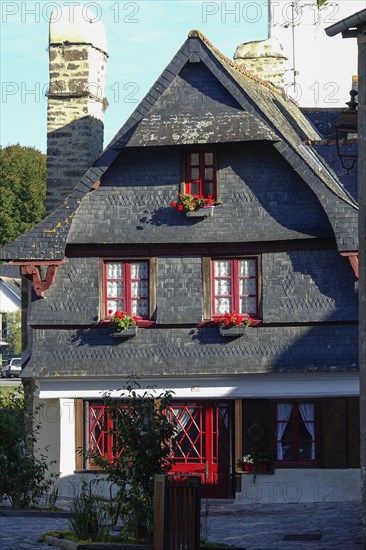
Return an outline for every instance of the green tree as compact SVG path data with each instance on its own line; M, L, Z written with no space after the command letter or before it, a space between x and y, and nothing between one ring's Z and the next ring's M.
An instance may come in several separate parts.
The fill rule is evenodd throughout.
M122 402L112 398L108 395L104 396L108 412L104 418L106 431L113 439L113 459L100 455L97 449L91 449L85 453L87 458L102 471L110 482L118 487L115 503L116 507L115 515L119 515L123 518L124 534L129 542L151 542L153 533L154 487L155 474L167 473L171 466L171 448L170 443L174 435L174 426L168 419L164 412L171 401L171 395L168 391L156 396L153 390L148 390L141 394L136 391L137 384L133 379L127 385L122 395ZM112 425L108 430L107 424Z
M6 329L7 335L8 333L7 340L9 345L6 349L6 355L9 357L20 356L22 352L22 342L21 319L21 310L19 309L13 313L6 314L6 318L5 323Z
M46 172L46 156L36 149L29 147L23 147L18 144L0 149L0 247L11 241L44 218L45 210Z
M32 455L27 449L36 445L40 427L35 422L39 409L35 410L31 416L34 424L34 430L32 435L26 435L26 414L22 387L13 392L8 393L0 393L0 501L6 495L10 500L13 508L26 508L31 504L37 504L40 499L51 490L58 476L54 473L49 474L48 469L51 464L47 458L47 449L35 449L37 456Z

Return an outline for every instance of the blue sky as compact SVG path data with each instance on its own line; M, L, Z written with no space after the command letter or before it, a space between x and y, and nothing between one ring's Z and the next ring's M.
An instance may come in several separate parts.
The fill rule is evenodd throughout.
M244 42L267 38L268 20L267 0L223 2L194 0L143 0L55 1L12 1L2 0L1 5L1 143L3 147L18 142L22 145L35 147L46 153L46 127L47 105L45 93L48 83L48 23L52 10L59 10L67 5L71 13L74 6L88 6L105 25L108 40L109 58L107 66L107 96L109 104L105 117L105 145L110 141L184 42L190 29L200 29L212 43L228 57L232 57L237 45Z

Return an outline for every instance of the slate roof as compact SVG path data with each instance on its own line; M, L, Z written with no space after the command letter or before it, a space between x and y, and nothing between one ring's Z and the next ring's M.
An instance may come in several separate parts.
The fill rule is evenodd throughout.
M304 142L321 139L318 134L293 101L287 99L277 88L253 75L223 55L198 31L192 31L184 44L128 120L102 154L95 162L61 206L36 226L0 251L0 258L24 260L59 260L64 257L68 234L74 217L82 200L118 156L120 147L127 144L132 133L132 129L139 134L139 124L148 124L148 117L154 105L187 62L203 62L206 66L232 95L245 112L254 117L249 119L247 114L242 116L252 122L261 133L266 128L270 139L278 139L274 146L302 177L319 199L333 226L337 241L340 250L357 250L356 234L357 220L357 204L354 199L344 188L339 180L316 153Z
M20 301L21 295L21 279L19 278L13 278L0 276L0 281L17 297Z
M111 336L111 328L68 329L39 329L34 332L33 353L23 372L23 377L49 378L70 377L123 377L127 375L144 376L151 374L155 376L172 375L201 375L283 372L316 372L357 371L358 328L356 324L347 326L322 325L315 327L259 327L248 330L244 337L230 339L219 337L217 327L160 329L140 329L136 337L122 341ZM333 353L328 353L330 345Z

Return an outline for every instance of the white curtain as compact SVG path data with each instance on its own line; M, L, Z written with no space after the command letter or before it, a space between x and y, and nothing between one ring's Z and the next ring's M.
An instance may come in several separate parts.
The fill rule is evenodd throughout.
M299 407L300 413L307 429L312 438L311 455L311 460L315 460L315 437L314 414L314 404L300 404Z
M281 439L286 429L291 413L292 409L292 405L287 403L279 403L277 406L277 460L283 460L283 447Z

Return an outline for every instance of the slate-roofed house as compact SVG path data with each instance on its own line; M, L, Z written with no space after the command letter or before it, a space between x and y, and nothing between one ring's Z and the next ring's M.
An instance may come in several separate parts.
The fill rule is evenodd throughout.
M178 420L180 448L173 471L201 473L206 495L255 502L334 500L359 498L357 263L357 200L310 144L322 137L280 89L223 56L199 31L192 31L173 59L110 144L66 198L60 196L60 205L42 222L3 250L0 257L17 262L34 288L29 293L29 332L23 376L25 383L36 382L38 397L45 405L43 440L52 444L52 458L58 459L64 482L89 468L75 449L99 444L108 454L108 437L101 432L102 393L109 389L115 396L130 375L137 376L143 388L152 384L175 391L172 413ZM212 194L215 205L212 216L190 217L170 206L180 192ZM257 322L240 337L223 337L211 319L227 311L249 314ZM107 312L121 308L140 316L138 334L128 339L113 338ZM242 457L253 448L269 453L271 476L258 475L254 486L252 475L244 474Z

